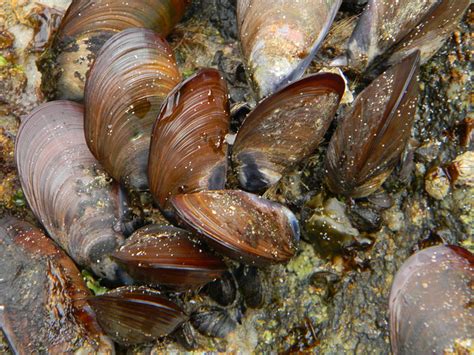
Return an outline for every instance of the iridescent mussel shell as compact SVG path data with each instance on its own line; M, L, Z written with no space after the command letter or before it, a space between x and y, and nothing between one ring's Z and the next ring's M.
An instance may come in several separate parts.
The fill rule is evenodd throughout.
M221 258L211 253L188 231L171 226L148 225L139 229L127 239L123 246L111 256L126 269L127 273L137 282L152 286L158 286L163 285L176 290L194 289L209 283L222 275L227 268Z
M26 198L31 209L50 235L79 265L91 267L98 275L116 280L116 265L110 262L108 255L116 249L123 241L121 219L125 208L121 204L123 197L118 186L113 184L89 150L84 137L83 109L81 105L67 101L53 101L39 106L22 120L16 140L16 160L19 178Z
M412 52L416 50L420 50L421 64L426 63L442 46L447 38L457 27L461 18L470 4L471 0L443 0L438 2L434 8L428 13L424 17L419 24L396 45L389 59L389 63L395 63L407 56Z
M365 89L358 96L354 102L351 109L339 124L329 144L326 159L326 167L327 171L326 182L332 192L356 198L368 196L377 190L390 174L399 160L409 138L413 124L418 96L418 88L419 52L417 51L399 63L389 69L377 78Z
M472 300L474 280L474 255L467 250L456 246L435 246L417 252L405 261L395 276L392 286L389 303L390 313L390 334L393 354L468 354L472 349L474 338L474 309Z
M165 101L153 129L149 158L148 174L150 190L163 212L170 213L169 202L170 197L176 194L193 192L212 189L223 189L225 185L227 166L227 145L225 137L229 129L229 106L226 83L217 70L213 69L203 69L184 81L171 92Z
M166 41L151 30L135 28L125 30L111 37L103 46L90 70L85 90L85 133L88 146L93 154L112 177L126 186L139 191L148 188L147 173L148 156L152 126L163 102L169 92L180 82L181 78L172 50Z
M57 65L60 69L60 73L57 83L57 97L62 99L81 100L83 96L87 72L96 57L97 53L107 40L115 34L128 28L146 28L151 29L165 37L169 34L176 23L181 19L190 0L148 0L144 1L134 0L125 1L119 0L74 0L69 7L64 17L55 40L54 48L58 55L56 59Z
M85 299L90 295L78 269L68 256L37 228L24 221L8 216L0 219L0 253L2 260L0 264L0 327L7 339L11 350L16 354L27 354L36 353L39 349L48 353L101 353L110 354L114 352L114 347L110 339L105 336L95 319L95 315Z
M279 181L285 171L312 153L318 146L329 126L334 116L345 88L344 80L338 74L324 73L314 75L298 80L262 101L246 118L238 132L232 151L232 161L241 185L245 189L251 191L259 191L269 187Z
M259 196L237 190L221 190L219 191L206 191L190 194L175 195L171 199L171 203L177 217L184 225L199 233L203 241L223 254L236 260L258 265L287 262L295 253L299 239L299 227L297 219L289 209L277 203L265 199Z
M436 7L440 0L409 0L387 1L369 0L356 26L348 43L348 60L351 67L362 71L370 65L376 58L384 53L399 42L415 28L423 19L428 14Z
M249 75L254 85L257 95L262 98L278 90L289 82L298 79L303 73L312 60L331 25L342 1L338 0L308 0L304 1L284 0L237 0L237 18L242 49L247 64Z
M164 297L158 291L143 287L120 287L102 295L89 298L89 302L96 312L99 323L106 333L110 335L116 342L126 345L130 345L148 342L167 335L173 331L188 318L181 309L173 302Z

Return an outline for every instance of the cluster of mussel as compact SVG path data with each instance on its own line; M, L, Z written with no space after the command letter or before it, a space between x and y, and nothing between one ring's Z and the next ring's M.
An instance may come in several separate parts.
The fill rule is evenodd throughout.
M54 44L60 75L57 79L59 98L80 101L84 104L63 100L44 103L22 119L16 143L16 162L23 190L32 210L50 236L76 262L112 284L126 285L101 295L89 296L73 262L36 228L7 216L1 222L3 260L11 261L3 271L11 282L1 284L0 324L14 350L26 352L37 349L60 351L81 348L112 352L113 344L102 334L90 306L94 309L101 328L117 342L128 344L146 342L170 333L189 318L181 306L164 295L197 289L226 274L226 262L216 252L236 261L256 266L287 262L296 252L299 236L298 220L288 208L257 195L278 182L287 171L314 152L333 120L346 87L343 77L335 73L320 73L300 78L314 56L337 14L341 0L278 1L237 0L237 16L242 49L259 104L249 113L235 137L229 133L230 111L226 82L216 69L202 69L183 81L166 37L182 16L189 1L183 0L117 1L73 0L57 33ZM341 119L330 142L326 158L326 184L331 192L354 198L365 197L378 190L398 162L410 135L417 102L418 66L437 51L458 22L470 2L460 0L391 2L370 0L348 43L347 58L337 58L362 73L377 62L392 64L365 88ZM431 295L449 282L456 283L456 295L469 293L464 283L473 273L472 254L455 247L441 247L431 252L443 259L433 283L420 283L416 278L434 265L424 261L425 250L414 256L422 270L406 282L397 276L391 298L393 350L403 353L408 346L423 349L434 344L446 347L445 339L438 336L440 328L430 327L436 340L414 337L413 327L429 319L407 321L411 309L425 303L424 294ZM129 211L125 190L138 192L149 189L161 212L177 226L146 225L130 234ZM227 170L233 170L243 190L226 189ZM26 324L44 330L35 335L19 331ZM455 328L465 332L469 319L457 319ZM17 300L28 312L18 320L19 308L10 304ZM445 308L440 299L431 297L429 307ZM453 303L445 315L465 312ZM28 304L30 291L41 295L35 304Z

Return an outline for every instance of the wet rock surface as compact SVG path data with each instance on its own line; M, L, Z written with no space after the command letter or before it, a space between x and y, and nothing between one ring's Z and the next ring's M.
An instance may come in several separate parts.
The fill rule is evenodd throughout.
M327 256L320 255L310 243L302 241L297 255L285 266L273 266L262 269L260 274L265 286L265 301L262 308L246 309L242 318L235 316L236 301L225 310L239 319L234 330L223 339L211 339L191 330L193 349L225 351L287 352L303 350L321 353L390 353L388 318L388 298L393 277L403 262L429 238L436 244L442 242L461 245L472 250L474 245L469 240L474 234L473 170L469 139L469 115L472 68L469 45L473 14L470 10L458 29L434 58L421 68L421 92L411 147L403 161L384 184L382 197L369 206L381 221L377 228L366 228L363 235L374 242L368 247L359 247ZM169 37L183 76L189 76L200 67L211 66L220 69L229 85L231 105L247 102L252 106L255 102L246 80L239 45L236 37L235 0L194 1L184 20ZM38 72L25 71L27 85L23 87L11 76L1 85L16 85L21 94L0 101L0 212L32 217L21 194L13 163L13 144L19 117L44 99L35 92ZM287 204L300 219L305 198L323 192L324 160L328 139L334 131L335 123L329 130L318 151L267 193L266 197ZM24 54L19 38L10 46L8 34L0 38L0 66L0 76L19 65L30 68L36 57ZM450 167L462 171L456 181L450 179L448 191L435 191L435 197L425 190L425 178L431 167ZM170 338L155 344L128 349L135 353L154 353L185 349ZM218 306L209 297L194 293L181 297L188 313L195 312L202 304L207 307ZM32 28L18 31L19 23L6 3L1 5L10 17L5 17L7 30L16 38L25 32L32 33ZM148 222L160 218L148 202L145 213ZM363 1L347 1L346 11L359 11ZM339 200L348 206L350 201ZM241 122L232 122L236 128ZM354 90L355 81L349 83ZM8 62L5 68L2 57ZM352 219L353 227L359 224ZM6 349L0 342L0 350Z

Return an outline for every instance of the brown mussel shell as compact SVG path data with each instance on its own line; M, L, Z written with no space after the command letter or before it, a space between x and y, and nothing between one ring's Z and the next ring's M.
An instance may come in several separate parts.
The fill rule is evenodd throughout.
M226 83L217 70L213 69L203 69L184 81L171 92L163 104L160 114L153 128L149 159L148 175L150 190L163 212L169 212L169 200L171 196L182 193L190 193L205 190L224 189L227 167L227 145L225 137L229 129L229 107Z
M116 33L129 28L145 28L153 30L165 38L183 15L189 0L130 0L126 2L119 0L73 0L63 19L55 40L54 48L58 55L56 59L57 64L60 69L60 75L57 81L57 97L63 99L82 100L87 73L97 54L106 41Z
M461 18L470 4L471 0L441 0L408 35L404 37L402 41L395 47L394 52L389 59L389 63L396 63L408 55L413 51L420 50L421 64L426 63L442 46L447 38L457 27Z
M357 96L352 108L339 124L330 142L326 158L326 167L327 171L326 182L332 192L356 198L365 197L376 191L390 174L400 157L411 134L418 96L418 88L419 52L417 51L399 63L389 69L377 78Z
M83 117L83 106L67 101L53 101L39 106L23 119L17 136L15 153L18 172L23 191L31 209L50 235L79 265L91 267L96 274L112 280L116 278L116 265L110 262L108 255L116 249L124 240L120 232L123 208L120 204L123 199L120 189L112 183L88 149L84 136Z
M258 265L287 262L295 253L299 239L299 227L297 219L289 209L277 203L265 199L259 196L237 190L222 190L218 191L206 191L190 194L175 195L170 199L178 220L188 227L202 235L202 239L223 254L236 260Z
M114 340L121 344L130 345L149 342L161 337L168 335L187 319L186 315L183 312L176 304L165 298L157 291L143 287L120 287L102 295L89 298L89 302L96 312L99 323L106 333L110 335Z
M407 0L389 1L369 0L353 32L348 44L348 54L349 64L352 68L362 71L372 63L374 59L383 54L400 41L414 29L420 22L441 0Z
M271 1L263 0L239 0L237 6L237 13L239 30L243 53L246 58L249 72L259 97L264 97L278 90L289 82L297 79L302 75L316 53L332 23L341 3L341 0L331 1L312 0L304 2L299 2L284 0Z
M246 118L238 132L232 151L233 157L232 161L242 187L250 191L260 191L276 183L281 178L284 171L312 153L316 149L329 126L334 116L345 88L344 80L338 74L324 73L314 75L298 80L262 101Z
M301 77L313 58L330 27L341 4L342 0L309 0L305 1L283 0L237 0L237 18L242 49L247 64L250 77L254 84L257 95L261 98L279 90L282 86Z
M221 276L226 267L221 258L205 250L205 246L195 239L191 233L185 230L171 226L148 225L139 229L127 239L123 246L111 256L125 268L127 272L134 280L144 284L156 286L164 285L177 290L181 290L197 288L206 284Z
M408 258L397 272L392 285L389 304L390 312L390 330L392 350L394 354L451 354L456 347L462 346L466 340L472 345L474 330L474 310L472 302L472 288L474 281L474 255L467 250L456 246L435 246L420 251Z
M94 353L113 353L114 346L101 330L95 318L95 314L85 300L90 295L78 269L68 256L38 229L26 222L8 216L0 219L0 253L2 260L0 268L0 328L5 334L12 351L17 354L27 354L36 353L39 349L48 353L71 353L75 352Z
M126 186L138 191L147 189L147 167L152 127L163 101L169 92L180 82L181 78L172 50L166 41L150 29L133 28L124 30L110 38L99 52L89 74L85 90L85 133L88 146L93 154L112 177Z

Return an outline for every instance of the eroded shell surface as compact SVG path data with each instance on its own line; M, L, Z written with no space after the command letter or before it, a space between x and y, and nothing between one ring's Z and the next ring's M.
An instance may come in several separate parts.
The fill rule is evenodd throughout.
M418 252L406 260L397 273L393 282L389 300L390 316L390 333L392 350L394 354L400 354L455 353L454 349L468 345L465 352L458 353L469 353L468 347L472 345L474 330L474 310L472 304L472 287L474 280L474 256L468 250L455 246L434 246Z
M381 1L377 0L370 0L366 6L356 26L348 44L348 49L349 65L362 71L372 63L375 58L384 53L399 42L415 28L426 15L436 7L440 0L403 0L395 1L385 0Z
M471 2L470 0L442 0L428 13L424 17L418 25L407 35L403 39L394 49L394 52L389 59L389 63L396 63L408 55L413 51L420 50L421 64L426 63L442 46L447 38L457 27L461 18Z
M0 270L0 327L6 336L11 350L17 354L35 353L40 349L49 353L66 353L73 352L96 353L113 353L114 346L101 330L95 318L95 314L84 299L90 295L78 269L68 256L37 228L26 222L7 216L0 219L0 253L1 257Z
M225 137L229 129L229 107L226 83L217 70L213 69L202 69L173 90L165 100L158 118L153 128L149 159L148 175L151 192L163 211L169 212L169 198L175 194L188 193L204 190L222 189L225 185L227 166L227 145Z
M357 96L352 108L344 117L331 139L326 156L326 166L327 170L326 183L332 192L357 198L367 196L376 191L388 177L398 161L410 136L415 114L418 95L418 88L419 52L417 51L399 63L389 69L377 78Z
M134 190L143 190L148 188L147 173L148 156L152 126L163 102L169 92L180 82L181 78L172 50L166 41L152 30L134 28L124 30L109 39L99 52L97 58L90 71L85 90L85 132L87 143L91 151L113 178Z
M308 0L304 1L284 0L238 0L237 5L237 18L242 49L247 62L249 74L253 82L258 96L262 98L276 91L287 83L299 78L310 63L327 33L341 4L342 0Z
M233 157L232 161L242 187L250 191L260 191L278 182L285 170L294 165L309 155L316 149L329 126L334 116L344 91L344 80L337 74L326 73L309 76L291 84L262 101L246 118L238 132L232 152Z
M175 303L162 296L160 292L144 287L121 287L102 295L89 298L89 302L96 312L99 323L106 333L110 335L114 340L122 344L129 345L153 341L160 337L168 335L188 318L183 312Z
M124 267L134 280L145 284L157 286L162 285L179 290L197 288L214 280L222 275L226 267L221 258L206 250L205 246L200 242L189 231L170 226L148 225L136 231L113 256Z
M299 239L299 227L297 219L290 210L279 204L249 193L237 190L222 190L218 191L206 191L190 194L175 195L170 200L178 219L182 221L185 225L199 233L204 241L224 254L236 260L259 265L287 262L295 253Z
M15 153L18 172L24 194L33 212L51 236L79 265L91 267L99 276L116 279L116 265L109 261L108 255L122 243L121 226L121 214L124 210L120 204L123 200L118 186L113 184L98 162L89 151L84 137L83 110L82 105L67 101L53 101L39 106L23 119L17 136Z
M116 33L129 28L145 28L152 29L164 37L168 35L176 23L181 19L190 0L130 0L125 2L121 0L76 0L71 3L64 17L57 35L55 43L55 49L58 53L57 64L61 70L57 85L57 97L63 99L79 100L83 98L86 75L98 52L105 42Z

